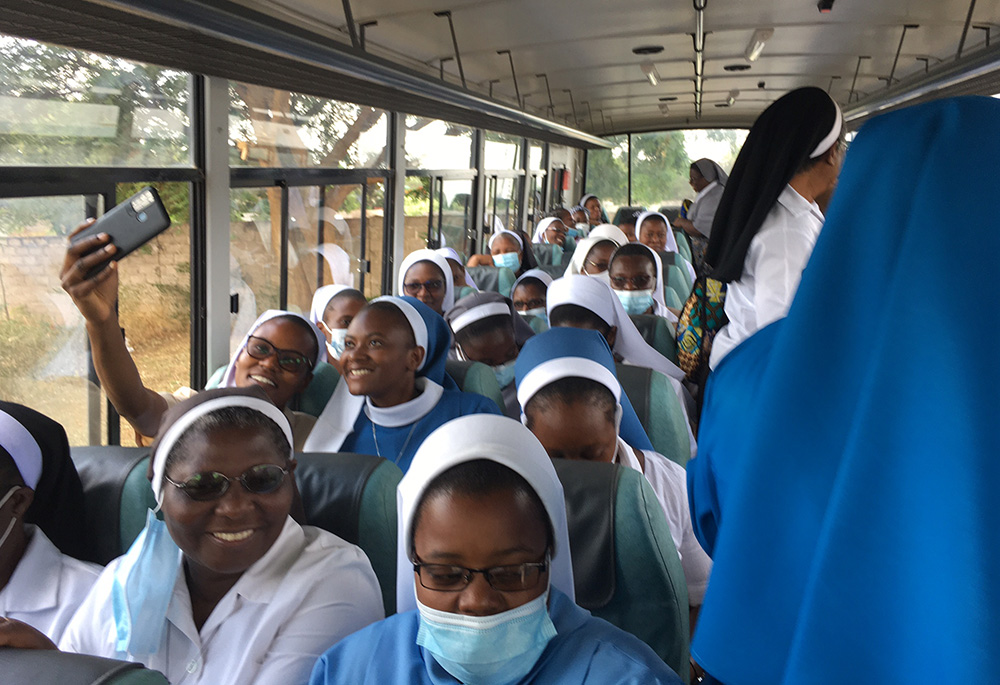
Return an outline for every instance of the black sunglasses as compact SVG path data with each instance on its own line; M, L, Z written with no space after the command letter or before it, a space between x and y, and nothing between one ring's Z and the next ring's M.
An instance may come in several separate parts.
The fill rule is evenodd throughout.
M233 481L239 481L248 492L255 494L266 494L276 491L283 483L289 469L273 464L259 464L248 469L238 477L231 478L217 472L208 472L196 473L183 482L177 482L164 475L164 480L181 490L191 499L197 501L207 501L220 498L226 493Z

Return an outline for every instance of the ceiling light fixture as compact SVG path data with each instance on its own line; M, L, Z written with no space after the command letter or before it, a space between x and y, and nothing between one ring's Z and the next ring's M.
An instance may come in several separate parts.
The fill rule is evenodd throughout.
M668 115L669 111L669 106L665 103L660 103L659 105L659 109L664 116Z
M727 106L732 106L740 95L740 91L737 89L732 89L729 93L727 100L726 99Z
M651 86L657 86L660 82L661 78L653 62L649 60L644 60L640 65L641 69Z
M767 41L773 36L774 28L758 28L753 33L744 53L745 59L750 62L756 61L762 52Z

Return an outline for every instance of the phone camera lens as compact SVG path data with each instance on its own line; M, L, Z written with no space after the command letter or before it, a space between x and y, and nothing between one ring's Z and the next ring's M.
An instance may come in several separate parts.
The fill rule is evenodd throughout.
M141 222L145 222L147 219L147 214L144 212L140 212L137 216L138 221Z

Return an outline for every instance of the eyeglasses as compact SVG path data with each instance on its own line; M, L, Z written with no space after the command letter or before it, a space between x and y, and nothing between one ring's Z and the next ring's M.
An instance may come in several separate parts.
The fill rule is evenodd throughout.
M615 276L610 277L610 281L613 287L617 289L624 289L630 282L636 289L647 289L651 287L655 279L647 274L640 274L630 278Z
M458 592L464 590L470 583L474 574L481 574L493 589L502 592L516 592L530 589L536 586L541 576L550 567L547 555L545 561L493 567L486 569L473 569L455 565L425 564L418 560L413 562L413 570L417 573L422 587L432 590L446 592Z
M404 291L411 296L416 296L423 289L432 294L441 291L445 284L443 280L437 279L420 282L414 282L404 283Z
M514 306L517 311L526 311L526 310L539 308L545 306L546 302L545 298L536 298L531 300L521 301L515 301Z
M248 492L255 494L266 494L276 491L282 484L289 470L275 464L260 464L250 468L238 477L231 478L217 472L206 472L194 474L182 483L177 482L164 475L164 480L181 490L191 499L197 501L207 501L221 498L228 490L232 481L239 481Z
M609 268L609 261L605 261L597 262L589 259L585 259L585 265L589 264L596 268L598 272L605 271Z
M312 369L312 363L303 355L296 351L277 348L265 339L250 335L245 350L250 357L257 360L264 360L276 354L279 368L292 373L299 373L306 369Z

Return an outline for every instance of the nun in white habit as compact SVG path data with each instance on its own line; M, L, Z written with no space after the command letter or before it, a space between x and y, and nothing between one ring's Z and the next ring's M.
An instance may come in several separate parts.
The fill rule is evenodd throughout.
M464 283L458 283L454 282L454 272L453 275L453 285L459 289L464 286L469 287L475 290L479 290L474 280L465 268L465 263L457 251L451 247L443 247L434 251L446 259L454 262L463 267Z
M457 683L577 683L591 685L610 683L678 685L681 681L642 641L577 607L563 488L544 449L530 431L510 418L491 416L470 416L450 421L427 438L397 489L398 545L397 614L356 633L331 648L318 661L309 684L376 683L383 685L453 685ZM447 502L461 535L471 531L468 522L481 515L512 518L511 508L494 505L512 500L530 525L505 527L499 538L479 535L475 551L465 546L443 563L472 566L525 561L531 586L510 592L492 592L472 569L461 568L478 587L477 596L490 598L491 605L467 596L472 589L447 592L427 588L415 538L437 529L428 508L441 501ZM500 486L470 482L468 462L503 479ZM540 529L547 530L548 549L528 558L523 549L537 545ZM516 552L498 548L514 541ZM483 490L483 496L474 499L471 490ZM472 501L475 510L462 511ZM502 582L495 574L487 582Z
M563 275L573 275L584 274L584 264L591 250L598 243L606 241L613 243L616 248L629 242L628 238L618 227L611 224L602 224L593 228L585 239L578 240L569 265Z
M556 280L548 290L546 307L551 327L560 326L558 314L554 321L552 312L562 305L574 305L589 311L614 330L613 341L609 340L614 353L628 364L652 369L667 376L678 398L685 415L692 457L696 454L697 445L690 427L690 413L693 409L690 395L681 383L685 372L650 346L629 318L622 305L609 286L595 279L582 276L565 276Z
M672 323L678 322L678 317L668 309L665 302L664 293L663 270L662 261L658 253L642 243L629 243L630 250L640 250L652 260L655 268L655 281L652 294L653 304L653 314L665 318ZM611 267L619 253L620 247L613 256L609 266L609 272L611 271ZM621 291L615 290L616 294Z
M399 269L398 290L399 296L408 295L416 298L428 305L432 309L442 315L453 306L455 299L455 290L453 274L446 258L434 250L428 249L421 249L410 253L404 259ZM438 279L431 279L421 282L411 293L407 288L407 283L413 284L418 280L414 278L408 278L408 273L412 267L422 262L428 262L437 268L442 274L444 289L430 292L426 283L431 282Z
M83 562L62 554L39 527L23 522L31 504L46 506L47 502L34 502L36 491L42 477L44 460L41 447L27 426L9 413L0 409L0 529L0 574L9 573L9 577L0 584L0 620L13 619L24 622L43 633L54 642L58 642L67 624L94 584L101 570L97 565ZM51 430L48 419L23 407L18 407L18 415L40 419L35 426Z

